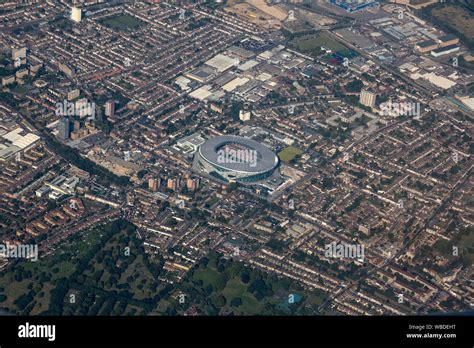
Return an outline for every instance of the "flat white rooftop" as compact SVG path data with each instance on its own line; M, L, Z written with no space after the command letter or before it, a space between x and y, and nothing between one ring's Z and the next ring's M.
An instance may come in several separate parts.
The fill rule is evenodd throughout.
M239 60L226 56L222 54L219 54L214 57L206 62L205 64L212 67L216 69L220 72L223 72L229 69L234 66L238 66L239 62Z

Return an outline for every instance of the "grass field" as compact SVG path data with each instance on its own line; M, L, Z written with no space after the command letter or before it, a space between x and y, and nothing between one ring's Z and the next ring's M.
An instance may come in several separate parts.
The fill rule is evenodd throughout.
M410 4L414 5L418 5L427 3L431 1L432 0L410 0Z
M117 30L132 30L137 28L144 24L143 23L143 22L130 15L126 14L122 14L124 15L120 15L112 17L106 18L100 21L100 23L112 29Z
M25 94L28 92L28 89L24 86L17 85L14 89L13 92L24 95Z
M205 287L211 284L214 288L218 288L225 280L222 275L215 270L211 268L206 268L204 269L200 269L196 270L194 277L195 280L201 280L203 283L203 287Z
M281 160L285 162L289 162L295 158L295 157L300 155L304 152L303 151L293 146L289 146L280 152L278 155Z
M228 309L232 309L236 314L251 315L256 315L261 313L263 304L256 299L254 295L246 291L247 285L243 284L238 278L234 278L227 283L225 288L221 293L227 298L229 303L233 298L241 298L243 304L237 308L232 308L228 305Z
M457 247L459 255L463 262L467 266L471 266L474 262L474 229L466 229L462 231L451 241L439 240L434 244L434 248L443 255L451 259L455 258L453 255L453 247Z
M297 38L296 38L290 42L295 48L304 53L310 54L314 54L318 55L321 51L321 47L324 47L333 51L334 52L343 53L349 50L343 45L321 33L317 33L315 34L309 35Z
M47 255L36 262L21 260L4 271L4 275L0 279L0 308L7 308L19 314L27 314L38 315L52 308L51 304L58 304L62 297L54 299L52 289L57 289L58 285L67 281L69 293L73 293L80 298L97 298L97 309L107 314L114 313L118 315L143 311L149 302L142 302L143 298L148 300L163 288L162 284L156 281L145 264L142 252L131 238L133 231L128 224L116 228L112 223L75 235L60 244L55 253ZM86 315L92 307L79 301L75 305L65 300L57 311L64 314ZM126 288L133 294L133 298L123 297L115 299L115 295ZM126 245L130 245L130 256L120 257ZM87 262L87 267L78 271L82 262ZM91 249L98 247L98 253L90 254ZM73 275L75 271L79 272L82 281ZM108 301L108 306L102 304ZM102 238L107 237L107 242Z
M240 297L246 290L246 285L241 282L240 279L236 278L231 280L226 284L226 288L223 290L222 294L228 298L233 299L231 298Z
M471 265L474 263L474 229L470 229L470 230L464 232L459 235L456 242L459 246L459 248L461 251L461 256L466 264Z
M218 198L215 194L209 201L208 204L211 206L218 202L220 200L219 197Z

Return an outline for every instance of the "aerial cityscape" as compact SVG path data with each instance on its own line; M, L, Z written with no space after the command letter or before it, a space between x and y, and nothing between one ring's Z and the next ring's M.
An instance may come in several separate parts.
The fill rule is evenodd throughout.
M474 1L404 0L165 0L44 0L10 1L0 1L0 315L123 316L394 316L474 313L474 132Z

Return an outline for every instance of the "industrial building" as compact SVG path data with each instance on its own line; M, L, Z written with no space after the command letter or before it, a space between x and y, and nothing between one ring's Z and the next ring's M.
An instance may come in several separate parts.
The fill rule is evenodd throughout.
M6 133L0 129L0 161L4 161L21 151L28 149L40 139L40 137L33 133L27 133L22 127L18 127Z
M431 52L431 55L435 57L438 57L449 54L459 51L460 47L455 45L449 45L451 46L441 47L436 49Z

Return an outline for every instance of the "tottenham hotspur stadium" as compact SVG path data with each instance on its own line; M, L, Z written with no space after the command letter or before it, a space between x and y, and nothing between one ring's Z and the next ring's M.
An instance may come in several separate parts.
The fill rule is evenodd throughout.
M225 182L236 181L242 183L257 183L272 176L279 165L279 160L278 156L265 146L253 140L243 137L227 135L210 138L200 146L195 156L193 167L198 171Z

